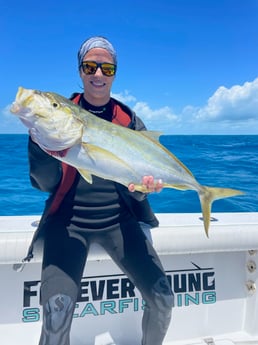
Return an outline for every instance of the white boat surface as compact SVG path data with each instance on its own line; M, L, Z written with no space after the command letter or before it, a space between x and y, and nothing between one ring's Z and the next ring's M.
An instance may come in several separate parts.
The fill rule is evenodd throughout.
M160 224L159 228L152 229L152 238L154 246L159 254L171 283L175 298L172 320L163 345L258 345L258 212L250 213L212 213L209 239L205 235L200 213L172 214L157 214ZM141 321L143 302L139 293L104 251L99 246L92 246L81 284L81 293L75 310L71 334L71 345L140 345L141 331ZM37 255L23 267L20 264L26 253L40 216L36 215L26 216L0 216L0 274L1 278L0 289L0 345L37 345L40 333L42 314L39 298L41 267L41 256Z

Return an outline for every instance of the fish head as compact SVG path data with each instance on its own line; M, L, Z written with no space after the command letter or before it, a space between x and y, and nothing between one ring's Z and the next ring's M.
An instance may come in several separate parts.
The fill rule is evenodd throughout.
M83 128L83 125L79 119L75 116L76 107L72 102L65 98L54 93L35 90L19 87L15 100L12 105L10 110L14 115L18 116L25 126L31 129L38 131L43 136L45 141L50 140L50 147L52 142L64 142L66 147L70 147L77 143L81 140Z

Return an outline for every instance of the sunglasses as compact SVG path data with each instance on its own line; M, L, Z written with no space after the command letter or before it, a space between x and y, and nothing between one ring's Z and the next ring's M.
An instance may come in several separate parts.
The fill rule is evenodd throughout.
M105 63L98 63L94 61L83 61L81 66L83 70L83 72L87 75L94 75L96 72L98 68L100 68L102 72L103 75L110 77L115 75L116 71L116 65L111 63L103 62Z

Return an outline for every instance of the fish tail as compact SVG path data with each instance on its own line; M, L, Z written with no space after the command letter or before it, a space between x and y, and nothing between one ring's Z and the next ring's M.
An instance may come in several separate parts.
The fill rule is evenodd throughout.
M201 205L202 212L204 225L205 232L207 236L208 238L209 236L208 234L210 222L211 207L214 200L220 199L244 194L243 192L238 190L227 188L210 187L206 186L201 186L200 190L199 191L199 197Z

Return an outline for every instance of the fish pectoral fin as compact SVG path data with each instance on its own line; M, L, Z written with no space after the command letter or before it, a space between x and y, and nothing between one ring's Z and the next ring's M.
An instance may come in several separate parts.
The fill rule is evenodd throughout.
M90 184L92 184L92 175L86 170L77 168L78 171L83 178Z
M94 162L96 163L98 159L102 159L104 156L105 154L105 158L109 153L110 152L100 147L89 143L83 142L82 141L81 145L84 150L89 158Z
M129 173L133 176L137 175L136 174L133 168L129 165L123 160L111 152L105 149L95 145L91 144L81 143L82 146L94 164L99 167L99 172L98 176L105 178L104 170L108 167L108 169L112 166L113 171L114 169L114 175L116 174L115 171L123 171L123 173ZM120 180L122 184L123 178L120 179Z

